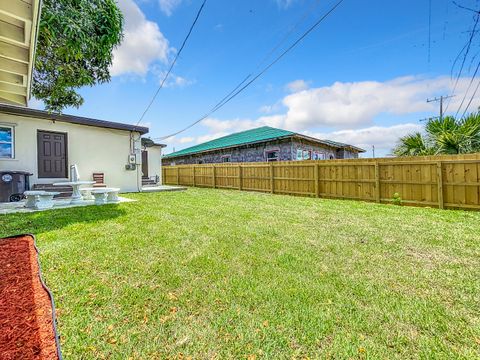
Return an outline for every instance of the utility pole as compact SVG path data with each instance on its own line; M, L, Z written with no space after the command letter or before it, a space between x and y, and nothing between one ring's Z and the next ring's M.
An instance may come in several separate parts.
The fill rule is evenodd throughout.
M375 145L372 145L372 153L374 159L375 157Z
M440 101L440 117L439 115L440 122L443 118L443 101L446 99L454 97L456 95L451 95L443 96L443 95L438 98L436 97L432 99L427 99L427 103Z

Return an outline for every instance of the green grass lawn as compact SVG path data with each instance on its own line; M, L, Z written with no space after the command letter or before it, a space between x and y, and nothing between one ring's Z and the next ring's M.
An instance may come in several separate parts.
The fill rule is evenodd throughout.
M208 189L190 189L185 192L127 195L138 202L115 205L57 210L38 213L0 216L0 236L27 233L36 233L44 275L55 297L65 359L158 359L171 358L215 359L367 358L480 359L480 213L381 205L359 202L326 200Z

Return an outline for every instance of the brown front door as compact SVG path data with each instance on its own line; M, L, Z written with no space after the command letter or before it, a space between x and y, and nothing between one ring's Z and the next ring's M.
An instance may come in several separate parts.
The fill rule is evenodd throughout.
M143 152L142 150L142 176L146 178L148 177L148 153L145 149Z
M38 131L37 136L38 169L38 178L67 178L67 136L65 133L61 133L42 131Z

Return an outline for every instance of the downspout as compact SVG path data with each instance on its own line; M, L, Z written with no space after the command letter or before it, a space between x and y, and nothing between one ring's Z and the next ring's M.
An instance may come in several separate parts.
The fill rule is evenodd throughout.
M138 158L136 161L136 178L137 190L138 192L142 192L142 186L140 180L139 182L140 174L140 170L141 160L141 156L140 159L140 165ZM139 140L141 139L141 135L139 135L139 139L135 140L134 132L132 130L130 133L130 153L133 154L138 155L136 152L135 145L135 141Z

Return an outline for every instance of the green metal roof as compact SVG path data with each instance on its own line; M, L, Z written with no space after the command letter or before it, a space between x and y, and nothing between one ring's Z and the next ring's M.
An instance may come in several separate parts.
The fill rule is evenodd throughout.
M265 126L236 133L215 139L204 143L181 150L164 156L165 158L182 156L197 153L208 151L221 148L243 145L243 144L254 143L274 139L281 137L296 135L296 133L280 129Z
M209 151L217 149L225 148L260 142L291 136L296 136L318 142L331 147L340 148L350 147L360 152L364 152L365 150L346 144L327 140L321 140L309 137L294 132L265 126L236 133L222 137L194 146L169 154L165 155L164 158L171 158Z

